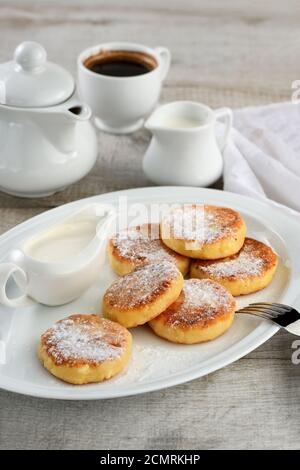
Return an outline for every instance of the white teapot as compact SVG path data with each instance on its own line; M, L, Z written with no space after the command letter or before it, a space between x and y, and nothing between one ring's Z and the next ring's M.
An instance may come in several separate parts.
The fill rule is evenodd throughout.
M91 170L97 158L97 140L95 132L90 122L91 111L87 104L79 102L75 95L75 84L71 75L63 68L48 61L45 49L37 42L27 41L19 45L15 51L13 60L0 65L0 190L17 196L28 197L47 196L79 180Z

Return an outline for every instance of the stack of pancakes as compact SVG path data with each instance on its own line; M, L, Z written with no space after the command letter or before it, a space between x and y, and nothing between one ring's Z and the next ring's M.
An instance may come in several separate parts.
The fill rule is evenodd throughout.
M175 208L163 217L161 224L147 224L129 228L118 233L109 240L108 252L111 265L116 273L121 276L106 292L103 299L103 310L106 317L128 328L148 323L155 333L171 341L189 344L214 339L227 330L232 323L236 306L235 296L252 293L267 286L271 281L277 267L277 257L270 247L259 241L246 237L246 225L240 214L232 209L216 206L193 204L188 204ZM188 274L189 280L183 279Z

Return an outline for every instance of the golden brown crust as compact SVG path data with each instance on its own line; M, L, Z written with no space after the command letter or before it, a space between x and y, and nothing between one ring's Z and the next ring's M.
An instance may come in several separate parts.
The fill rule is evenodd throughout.
M116 323L93 314L74 314L55 323L53 327L48 329L41 337L40 344L43 351L52 361L55 365L64 366L80 367L87 364L96 366L107 360L112 360L121 356L127 343L129 332L123 327Z
M210 280L206 280L190 279L185 282L183 289L178 299L165 311L159 316L159 320L164 324L176 328L196 328L200 326L204 328L216 322L221 318L226 317L231 314L236 307L236 303L233 297L220 285Z
M186 204L172 211L163 221L165 228L168 226L170 231L170 237L179 240L184 240L188 242L198 241L207 244L211 244L224 239L234 237L235 235L244 224L243 220L238 212L230 208L212 205L192 204Z
M172 210L167 216L163 218L161 225L161 234L163 242L170 248L178 253L192 258L209 259L216 259L232 255L239 251L244 242L246 231L246 226L240 214L232 209L217 206L194 204L187 204Z
M106 305L116 308L125 312L152 304L160 297L171 287L173 282L178 278L178 270L174 264L164 261L154 264L148 264L123 277L116 280L106 291L103 299Z
M243 246L240 251L236 254L226 258L212 261L204 260L193 260L191 267L190 276L195 278L204 279L208 278L220 283L234 295L239 295L248 294L264 288L270 283L276 270L278 258L271 248L263 243L251 238L246 238Z
M261 242L251 238L247 237L241 250L236 254L223 259L213 260L197 260L193 261L193 271L197 270L203 273L212 274L215 278L237 280L242 278L240 277L251 277L262 276L265 272L274 267L276 267L277 261L277 256L270 247Z
M183 276L173 263L166 261L162 261L159 263L147 264L131 273L120 278L108 288L104 295L102 304L104 315L111 320L118 322L124 326L129 328L143 324L147 322L158 315L177 299L181 291L183 284Z
M150 223L136 226L123 230L114 235L109 241L108 246L108 252L110 261L113 268L119 275L124 275L147 263L153 263L165 260L174 262L184 276L189 270L189 259L175 252L166 246L162 241L160 237L160 224Z
M214 339L226 331L232 323L236 307L235 299L232 296L224 287L208 279L203 280L197 279L190 279L185 282L183 290L177 300L158 316L149 322L150 326L157 335L175 343L192 344Z

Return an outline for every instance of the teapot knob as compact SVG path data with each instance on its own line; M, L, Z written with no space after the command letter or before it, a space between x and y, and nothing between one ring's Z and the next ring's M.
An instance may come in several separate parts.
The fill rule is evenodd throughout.
M36 71L42 67L46 63L47 55L46 51L43 46L36 42L32 41L25 41L20 44L16 49L14 53L14 58L16 62L21 69L25 71L32 72Z

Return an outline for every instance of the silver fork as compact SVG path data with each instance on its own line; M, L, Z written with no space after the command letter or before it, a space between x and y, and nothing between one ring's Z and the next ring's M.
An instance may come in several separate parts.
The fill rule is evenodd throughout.
M253 303L243 308L239 309L236 313L248 314L255 315L262 318L269 320L275 323L282 328L295 335L300 336L300 315L297 310L290 306L278 303L259 302L257 303Z

